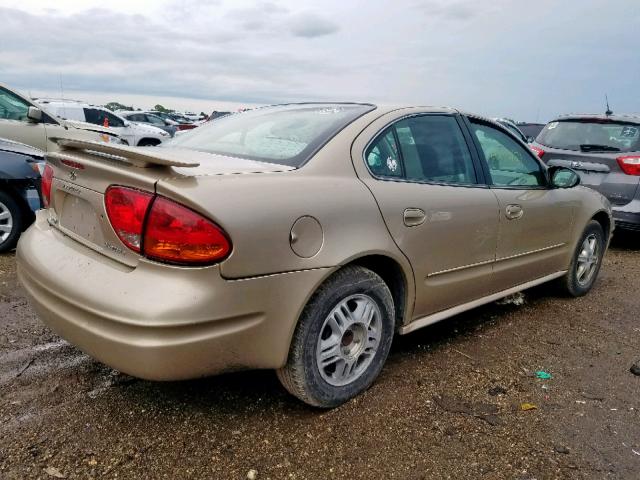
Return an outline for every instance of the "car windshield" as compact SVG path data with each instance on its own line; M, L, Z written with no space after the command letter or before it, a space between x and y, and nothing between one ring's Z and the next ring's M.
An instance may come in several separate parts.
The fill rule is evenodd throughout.
M261 108L224 117L202 126L167 143L166 147L178 147L296 167L300 167L320 147L347 125L362 115L374 109L373 105L351 104L303 104Z
M542 145L554 148L579 151L619 151L624 152L635 151L639 150L640 125L629 123L604 120L597 120L588 119L584 120L568 120L554 121L547 124L535 140Z

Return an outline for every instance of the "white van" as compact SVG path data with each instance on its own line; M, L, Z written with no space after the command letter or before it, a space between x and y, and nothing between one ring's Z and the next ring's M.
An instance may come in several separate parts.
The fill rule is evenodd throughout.
M161 129L150 125L146 125L129 121L103 107L88 104L83 102L64 100L35 99L38 103L57 116L63 119L86 122L107 128L119 136L124 143L133 146L155 146L170 138L169 134Z

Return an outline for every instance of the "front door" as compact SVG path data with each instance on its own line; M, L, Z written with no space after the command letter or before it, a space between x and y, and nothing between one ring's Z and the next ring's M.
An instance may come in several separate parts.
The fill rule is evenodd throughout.
M554 189L549 187L543 166L529 149L510 135L487 122L471 118L469 125L488 174L492 191L499 203L499 234L494 271L494 287L496 291L502 290L558 272L566 268L567 250L574 248L571 244L574 210L576 206L576 193L570 189Z
M46 131L43 123L37 123L30 121L27 117L28 107L33 106L20 97L5 89L0 86L0 137L29 145L45 151L47 147L46 142Z
M414 271L416 288L416 298L413 318L422 317L483 296L490 292L492 269L497 244L498 204L495 196L483 182L478 162L472 155L457 116L449 114L424 114L401 118L383 130L365 150L356 154L354 162L365 162L367 169L361 177L377 199L382 215L395 242L410 261Z

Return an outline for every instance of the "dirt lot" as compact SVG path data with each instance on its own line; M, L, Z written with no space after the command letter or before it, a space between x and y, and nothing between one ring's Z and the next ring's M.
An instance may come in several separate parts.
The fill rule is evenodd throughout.
M16 280L14 255L0 256L0 479L47 478L195 478L242 479L254 476L259 479L397 478L402 479L443 479L498 478L502 479L603 478L636 479L640 477L640 378L628 370L640 357L640 236L615 241L593 292L580 300L557 298L544 288L526 292L524 305L490 305L397 340L386 367L376 384L365 394L334 411L319 411L306 407L284 393L272 372L251 372L180 383L150 383L122 375L92 360L45 328L32 313ZM533 374L540 369L552 373L552 380L540 380ZM521 411L523 402L535 404L538 409Z

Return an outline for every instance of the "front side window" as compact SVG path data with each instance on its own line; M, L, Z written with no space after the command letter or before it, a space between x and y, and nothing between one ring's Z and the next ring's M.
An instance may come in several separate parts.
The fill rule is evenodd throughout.
M488 166L493 186L499 186L514 187L518 186L537 187L545 186L546 182L542 167L524 147L508 135L493 127L483 123L471 120L471 129L477 140Z
M468 185L478 183L473 162L462 132L455 118L447 115L423 115L407 118L399 121L383 132L368 148L365 155L369 169L375 176L390 177L400 177L410 181L434 183Z
M27 115L30 104L26 102L16 95L0 87L0 119L24 121L28 120Z

